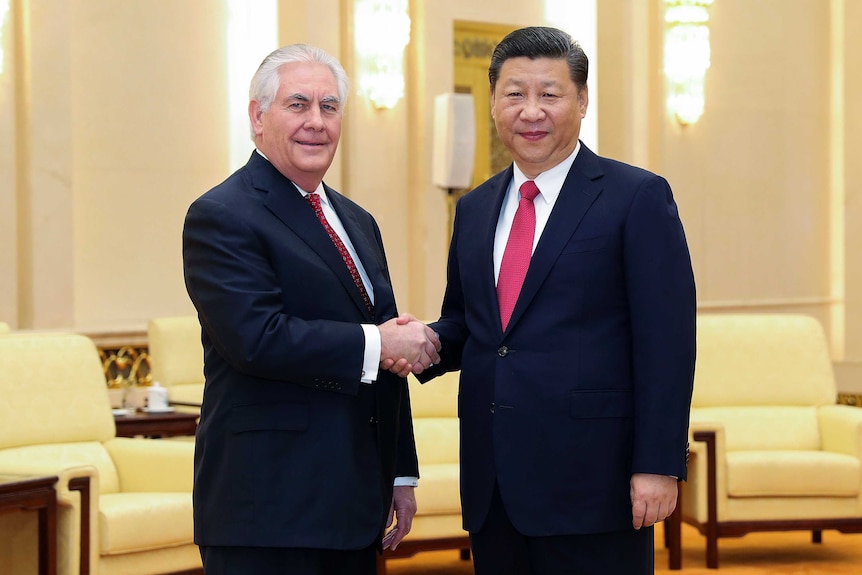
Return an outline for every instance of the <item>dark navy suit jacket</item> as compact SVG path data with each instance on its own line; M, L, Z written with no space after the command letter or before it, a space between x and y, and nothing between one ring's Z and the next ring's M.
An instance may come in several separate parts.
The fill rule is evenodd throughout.
M494 236L503 199L512 178L512 166L458 200L448 266L448 281L440 320L433 325L443 344L441 365L422 375L424 381L443 371L462 369L458 403L461 428L461 473L464 528L473 532L484 523L495 481L512 522L524 535L537 536L606 532L633 528L629 484L632 473L643 472L685 477L688 420L695 359L695 287L686 240L669 185L663 178L644 170L598 156L582 145L567 177L532 258L524 284L506 332L502 332L495 289L493 257Z
M202 323L206 384L196 445L194 496L195 540L198 545L292 547L352 549L368 547L381 535L390 505L394 476L418 476L408 392L403 379L384 371L373 385L360 383L365 339L360 324L373 322L344 263L314 213L297 189L257 152L245 166L191 204L182 236L186 286ZM326 193L352 241L374 288L376 322L381 323L397 314L380 232L372 216L353 202L327 187Z

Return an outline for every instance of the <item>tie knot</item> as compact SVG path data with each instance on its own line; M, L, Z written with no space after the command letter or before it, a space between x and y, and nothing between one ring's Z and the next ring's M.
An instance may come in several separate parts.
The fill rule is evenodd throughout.
M321 201L320 196L316 193L310 193L305 196L305 198L312 207L316 209L321 206Z
M533 201L540 191L533 180L526 180L520 187L521 197L530 200L528 201Z

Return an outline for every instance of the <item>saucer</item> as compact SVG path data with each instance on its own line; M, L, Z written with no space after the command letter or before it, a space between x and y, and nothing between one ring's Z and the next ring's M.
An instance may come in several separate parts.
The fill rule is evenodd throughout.
M131 410L127 408L116 408L111 410L114 416L123 416L131 414Z
M170 413L175 411L175 408L169 406L164 408L153 408L145 407L141 409L147 413Z

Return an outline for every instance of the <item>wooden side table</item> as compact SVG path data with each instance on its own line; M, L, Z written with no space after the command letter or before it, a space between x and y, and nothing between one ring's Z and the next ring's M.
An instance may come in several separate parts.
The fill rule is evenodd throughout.
M142 436L154 438L187 435L195 436L199 415L194 413L178 412L153 412L135 411L125 415L115 415L116 430L119 437L129 437Z
M40 575L57 575L57 503L55 486L58 476L35 476L0 474L0 512L16 510L38 510L38 529L39 571Z

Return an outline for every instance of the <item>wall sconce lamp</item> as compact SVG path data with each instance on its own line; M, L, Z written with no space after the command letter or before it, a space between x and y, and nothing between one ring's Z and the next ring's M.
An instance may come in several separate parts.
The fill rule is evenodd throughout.
M369 98L375 108L392 109L404 95L404 51L410 39L410 27L411 23L408 13L408 0L356 0L354 18L356 65L359 93Z
M4 70L5 55L4 50L4 46L6 41L5 26L6 20L10 7L10 0L0 0L0 74L2 74Z
M714 0L665 0L665 18L664 71L668 83L667 104L669 112L683 125L694 124L704 112L704 84L706 72L710 66L709 19L708 8Z

